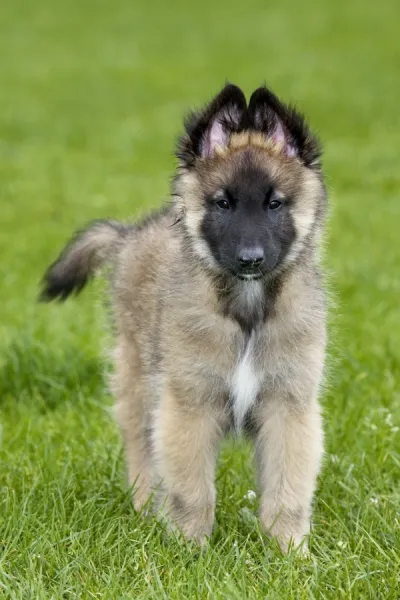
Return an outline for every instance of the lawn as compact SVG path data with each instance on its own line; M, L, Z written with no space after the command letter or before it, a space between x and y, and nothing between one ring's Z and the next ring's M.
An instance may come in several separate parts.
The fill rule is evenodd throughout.
M297 0L199 3L83 0L61 2L46 0L1 2L0 17L0 579L0 598L149 598L250 599L367 598L400 598L400 320L400 172L398 164L400 147L398 1ZM310 560L281 556L275 547L264 543L255 517L258 502L247 495L255 486L249 446L228 441L222 449L217 479L218 497L216 528L207 550L201 551L177 539L166 539L162 526L133 514L124 477L121 442L112 417L112 402L103 379L109 335L99 280L79 298L61 306L37 304L38 279L74 228L96 217L135 218L167 198L174 161L172 151L185 109L209 98L228 79L242 86L248 94L263 81L304 110L325 143L325 165L331 210L325 261L332 298L330 348L326 390L323 397L327 452L316 498Z

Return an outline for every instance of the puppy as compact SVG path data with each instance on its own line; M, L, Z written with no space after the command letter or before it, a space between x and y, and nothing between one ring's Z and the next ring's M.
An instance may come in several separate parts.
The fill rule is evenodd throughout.
M323 373L326 338L324 294L318 262L318 245L323 231L326 197L320 162L321 149L302 116L264 87L255 90L248 104L241 89L228 85L202 110L189 115L177 148L178 165L173 183L172 202L139 224L126 225L113 221L95 221L73 239L44 276L42 299L63 299L80 290L103 263L111 265L111 294L116 328L114 362L111 387L116 399L117 418L124 437L127 464L135 510L140 510L152 495L156 510L162 508L184 535L201 543L212 532L215 506L215 467L219 441L228 431L245 432L254 440L260 495L260 521L267 535L276 537L283 549L300 544L309 531L312 500L323 451L323 433L318 397Z

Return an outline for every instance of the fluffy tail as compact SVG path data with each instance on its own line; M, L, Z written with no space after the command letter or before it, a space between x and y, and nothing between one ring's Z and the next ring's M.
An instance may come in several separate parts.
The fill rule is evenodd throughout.
M77 233L67 245L57 260L49 267L42 280L42 290L39 298L43 301L50 301L54 299L64 301L73 293L79 293L101 265L114 256L132 228L115 221L98 220L91 223L82 231Z

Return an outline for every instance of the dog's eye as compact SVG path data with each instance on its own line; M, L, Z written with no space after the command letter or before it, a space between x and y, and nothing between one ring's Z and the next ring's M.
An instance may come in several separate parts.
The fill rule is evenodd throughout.
M266 196L266 206L271 210L277 210L282 206L284 198L283 198L282 194L278 192L272 187L268 190L268 192Z
M282 205L284 203L280 200L276 199L271 199L268 206L270 210L275 210L279 209Z
M230 209L230 205L229 201L225 198L220 198L216 203L218 207L225 210Z
M282 206L283 202L283 196L278 192L271 186L268 190L265 197L265 202L264 206L268 209L272 210L276 210L280 208Z

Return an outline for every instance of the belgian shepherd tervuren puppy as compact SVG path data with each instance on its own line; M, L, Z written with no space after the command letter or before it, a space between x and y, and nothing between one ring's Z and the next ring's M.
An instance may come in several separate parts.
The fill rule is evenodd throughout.
M115 395L117 418L124 436L127 463L135 508L139 511L152 495L155 508L161 510L186 536L199 542L212 533L215 502L214 474L219 441L228 431L245 432L254 439L260 494L260 520L267 535L276 536L283 549L299 544L309 531L312 499L323 450L323 435L318 396L323 373L326 338L324 296L318 262L318 246L324 223L326 196L320 162L321 148L302 116L264 87L253 92L248 105L241 89L229 84L203 110L189 114L177 148L178 167L174 178L171 203L140 224L126 225L113 221L95 221L73 239L44 276L42 299L65 299L73 292L79 292L95 271L105 263L111 264L112 298L116 329L112 390Z

